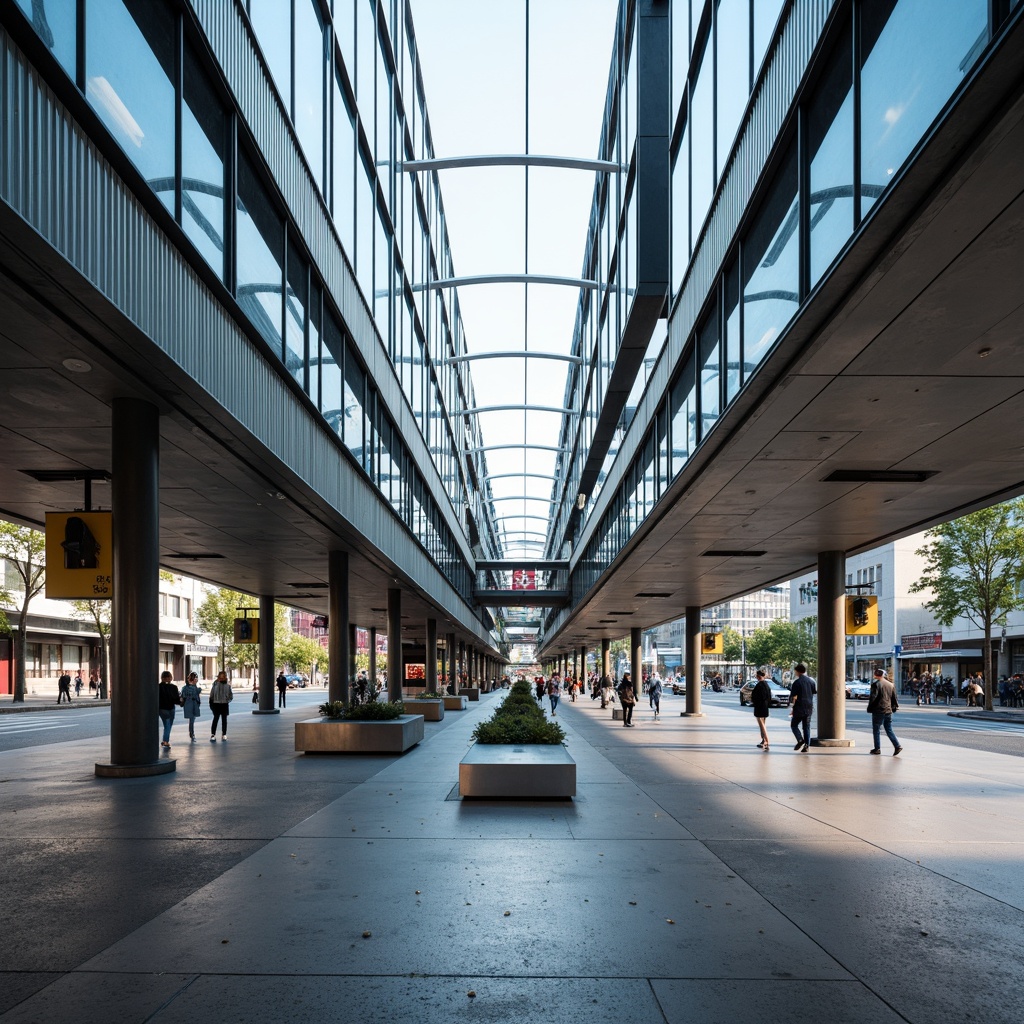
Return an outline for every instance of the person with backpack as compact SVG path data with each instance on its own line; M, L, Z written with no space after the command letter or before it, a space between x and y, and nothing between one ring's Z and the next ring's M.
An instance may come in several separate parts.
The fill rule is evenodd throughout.
M559 673L555 672L547 683L547 692L550 703L552 717L556 717L556 709L559 701L561 686Z
M623 723L624 727L632 727L632 717L633 711L636 701L636 697L631 678L631 672L625 672L617 690L623 713Z

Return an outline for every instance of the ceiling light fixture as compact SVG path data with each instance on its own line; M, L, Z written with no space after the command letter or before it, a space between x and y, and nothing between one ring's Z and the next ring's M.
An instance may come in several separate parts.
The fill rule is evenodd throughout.
M67 358L62 361L63 368L75 373L86 373L92 371L92 366L84 360L77 358Z

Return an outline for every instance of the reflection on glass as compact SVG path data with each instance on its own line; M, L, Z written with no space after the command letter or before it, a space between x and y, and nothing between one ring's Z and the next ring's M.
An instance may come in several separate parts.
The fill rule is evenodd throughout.
M712 54L711 47L705 47L696 82L693 88L689 124L691 139L691 251L695 251L698 238L709 208L715 185L715 164L713 144L713 115L714 83Z
M291 3L280 0L249 0L249 14L252 27L286 110L291 112Z
M389 342L391 325L390 320L391 277L390 260L390 234L383 222L381 211L377 206L375 221L375 263L373 301L373 315L382 338Z
M332 316L327 316L320 354L320 386L321 392L320 407L322 414L332 429L344 438L345 419L342 397L342 373L344 358L344 347L343 336L340 328Z
M101 119L168 209L173 211L175 204L175 139L174 20L166 5L160 0L91 0L86 9L86 32L90 41L86 74L86 96Z
M719 0L716 23L717 131L717 161L718 177L723 176L727 159L749 96L749 71L750 5L748 0Z
M688 151L689 139L689 130L688 125L683 132L679 150L672 174L672 206L671 217L672 275L673 293L677 293L681 286L689 261L689 155Z
M305 341L305 330L306 310L308 303L308 268L294 245L289 244L288 251L287 280L287 288L285 300L285 319L284 360L287 371L305 390L305 370L306 364Z
M336 77L333 84L333 218L343 249L351 264L355 259L355 131L354 120L339 81Z
M76 79L77 65L77 0L15 0L30 20L36 33L53 54L71 78Z
M224 239L226 208L225 195L225 177L226 119L224 111L190 46L186 47L184 66L184 101L182 109L182 225L187 235L222 280L224 275Z
M816 88L807 114L810 200L810 285L814 286L852 233L854 224L853 169L853 119L852 64L850 34L847 30L836 45L826 71Z
M671 474L674 478L683 468L691 455L696 443L696 414L694 370L694 359L691 353L670 391L671 435Z
M674 123L685 89L689 60L689 20L686 0L673 0L670 6L671 30L671 71L672 81L671 118Z
M744 377L757 366L795 313L799 298L798 247L797 175L795 146L791 146L772 186L770 193L747 236L743 248L744 286L743 293Z
M726 404L730 403L738 392L742 381L741 339L739 317L739 279L738 264L734 261L724 274L723 283L725 307L724 339L726 363L725 374L726 394L725 398Z
M324 87L328 58L325 48L324 32L315 0L295 0L295 48L300 57L295 66L295 97L294 122L297 135L317 185L322 192L326 192L324 176Z
M721 412L721 400L720 349L718 333L718 319L717 312L712 312L700 330L698 339L701 363L700 420L699 437L703 438L718 419Z
M355 224L356 228L355 261L356 276L364 295L368 299L372 310L373 284L373 245L375 217L374 189L371 176L364 161L357 156L356 165L356 205Z
M861 216L865 215L930 125L935 116L975 62L987 40L988 0L963 0L943 6L941 16L937 16L934 3L927 0L873 0L862 5L861 138Z
M321 295L319 287L314 283L311 289L310 299L308 333L308 377L307 392L315 405L319 408L320 398L320 376L319 357L321 338Z
M364 440L367 427L365 412L365 376L362 369L348 348L346 348L344 401L344 439L346 446L358 463L369 471L372 465L372 461L369 456L369 444Z
M280 351L283 307L282 257L284 233L280 215L275 211L252 166L244 154L240 154L238 165L238 208L236 222L236 243L237 299L251 321L276 351Z
M754 59L753 63L755 80L757 76L785 0L758 0L752 5L754 18L753 33Z

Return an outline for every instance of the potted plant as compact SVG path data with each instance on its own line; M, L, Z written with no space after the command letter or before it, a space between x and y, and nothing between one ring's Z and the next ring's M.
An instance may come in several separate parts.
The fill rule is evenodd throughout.
M295 726L295 749L310 753L402 753L424 738L424 715L407 713L402 701L390 702L371 699L361 703L354 703L347 706L342 701L329 701L319 706L320 718L297 722Z
M433 691L425 691L413 697L403 700L407 711L416 714L422 714L426 721L440 721L444 718L445 707L442 695Z

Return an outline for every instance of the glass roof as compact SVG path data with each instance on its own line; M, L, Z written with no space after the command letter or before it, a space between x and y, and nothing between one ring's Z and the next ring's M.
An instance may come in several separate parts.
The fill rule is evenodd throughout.
M597 157L618 0L505 0L501 3L481 3L477 0L413 0L412 9L435 155L439 158L505 154L592 158ZM479 414L495 519L504 557L540 557L548 527L556 451L562 420L563 409L569 363L561 359L486 354L527 352L569 356L579 295L579 288L553 284L498 283L463 285L458 290L477 408L512 407ZM492 166L438 170L456 277L538 274L573 279L580 277L594 186L594 171L546 167Z

